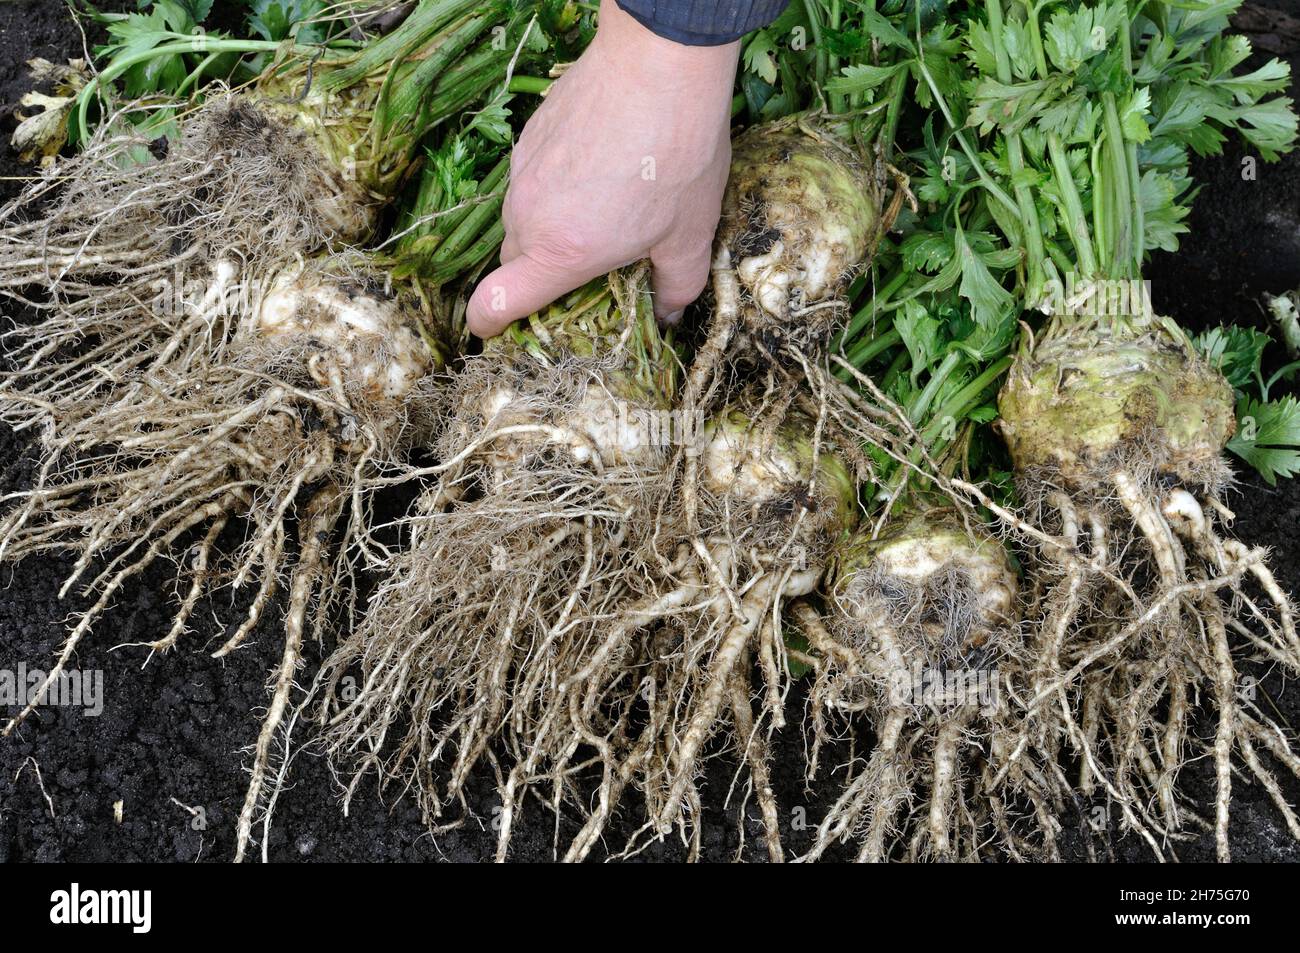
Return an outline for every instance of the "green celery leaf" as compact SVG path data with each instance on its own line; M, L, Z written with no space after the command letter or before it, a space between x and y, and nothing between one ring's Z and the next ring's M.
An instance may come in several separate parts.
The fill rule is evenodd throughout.
M831 79L826 85L829 92L843 94L866 93L892 78L907 67L907 63L897 63L889 66L876 66L868 64L851 65L843 68L840 76Z
M1188 231L1185 221L1190 211L1187 206L1178 202L1176 185L1169 175L1150 169L1143 174L1140 183L1139 194L1144 216L1144 246L1150 250L1158 249L1170 252L1176 251L1179 246L1178 236Z
M1103 2L1095 6L1082 6L1072 10L1059 10L1053 13L1043 29L1045 50L1050 61L1060 71L1068 74L1076 72L1089 59L1112 49L1120 24L1127 24L1127 11L1124 3L1107 4Z
M914 299L906 302L895 317L895 325L910 355L912 364L910 374L913 384L917 381L918 376L930 367L939 355L941 343L940 333L941 325L919 302Z
M1151 107L1151 96L1149 88L1142 87L1137 89L1128 97L1120 111L1120 125L1125 139L1139 144L1147 142L1151 137L1151 131L1145 119Z
M1239 103L1254 103L1266 95L1286 91L1290 84L1290 68L1288 64L1277 59L1272 59L1260 68L1248 74L1237 76L1229 76L1214 80L1214 85L1231 93Z
M998 328L1010 322L1014 327L1013 306L1015 298L994 279L985 263L969 244L964 234L959 230L956 235L955 242L961 267L960 295L970 302L973 315L977 324L985 328Z
M1263 402L1247 396L1239 400L1237 410L1239 425L1238 432L1228 444L1228 449L1255 468L1270 485L1275 485L1278 478L1289 478L1300 472L1300 404L1294 396L1287 396L1273 402Z
M1200 29L1215 32L1221 32L1227 19L1240 7L1242 0L1179 0L1175 17L1176 29L1180 32L1190 32Z
M775 84L777 77L777 56L775 40L768 30L759 30L751 37L744 50L743 59L745 69L759 77L769 84Z
M1029 122L1038 118L1055 103L1070 82L1069 77L1055 76L1048 79L1006 84L992 78L983 78L974 88L967 125L979 127L981 134L987 134L996 128L1008 132L1020 131Z
M513 97L509 92L506 85L502 84L492 95L484 106L472 114L469 124L465 127L465 134L476 132L491 142L501 145L509 144L512 140L513 134L509 124L510 110L507 105Z
M997 65L995 49L991 33L987 26L980 20L972 20L969 24L969 29L966 37L967 57L980 73L990 76L997 75Z
M326 0L251 0L251 14L248 25L254 32L269 41L277 42L292 36L294 27L298 27L296 38L299 43L308 44L323 42L326 38L326 26L322 23L310 23L304 22L318 17L326 8Z
M1195 337L1193 343L1206 359L1222 373L1232 387L1239 390L1260 378L1263 351L1270 342L1269 336L1253 328L1231 325L1211 329Z
M904 261L909 269L930 273L937 271L951 260L953 253L952 241L948 236L933 232L921 232L910 236L903 241L902 252Z
M865 32L885 46L892 46L901 48L911 53L915 53L915 46L908 36L901 32L887 19L877 11L859 0L856 4Z
M1276 161L1282 153L1288 152L1294 147L1297 134L1297 118L1289 98L1278 97L1244 108L1235 106L1213 107L1209 113L1211 117L1236 130L1257 149L1266 161ZM1197 148L1193 141L1192 148Z

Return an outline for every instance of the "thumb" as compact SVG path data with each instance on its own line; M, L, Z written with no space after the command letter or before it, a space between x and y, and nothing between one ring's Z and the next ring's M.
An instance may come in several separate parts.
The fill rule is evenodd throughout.
M655 315L661 321L674 323L682 311L698 297L707 284L710 265L710 248L707 240L703 242L658 246L652 250L651 255Z
M564 294L596 276L599 272L588 275L575 274L544 265L523 253L497 268L478 284L468 304L466 316L470 331L481 338L495 336L516 320L540 310Z

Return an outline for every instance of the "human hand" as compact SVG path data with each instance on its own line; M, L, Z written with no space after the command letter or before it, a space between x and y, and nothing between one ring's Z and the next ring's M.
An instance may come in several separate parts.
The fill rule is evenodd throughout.
M510 180L502 211L505 230L500 266L481 281L468 303L469 330L482 337L490 336L593 278L639 259L651 259L656 316L672 323L704 288L730 160L729 114L739 43L708 47L685 46L654 35L610 0L602 0L597 34L588 49L551 88L545 100L526 125L512 154Z

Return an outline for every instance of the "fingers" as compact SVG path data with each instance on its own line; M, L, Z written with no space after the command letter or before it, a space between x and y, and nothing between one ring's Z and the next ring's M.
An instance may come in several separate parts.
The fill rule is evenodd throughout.
M652 249L651 256L655 315L661 322L673 324L679 320L682 311L698 297L707 284L710 264L710 247L707 239L703 241L688 240L665 244Z
M489 337L499 333L515 320L539 310L566 293L604 272L599 267L589 273L557 268L539 262L525 253L502 265L479 283L467 306L467 321L470 331L480 337Z
M564 256L564 262L542 261L526 253L510 255L518 246L508 238L502 250L503 264L479 283L468 304L467 321L470 331L480 337L490 337L499 333L515 320L538 311L568 292L617 266L620 262L584 261L585 255ZM650 252L655 315L663 323L677 323L684 309L696 299L707 284L710 265L710 248L708 240L684 240L660 245Z

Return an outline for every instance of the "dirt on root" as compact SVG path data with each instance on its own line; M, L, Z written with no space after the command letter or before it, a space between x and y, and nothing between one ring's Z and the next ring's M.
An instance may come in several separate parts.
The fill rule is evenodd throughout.
M220 661L207 654L226 637L231 606L207 604L195 614L192 630L170 657L150 659L140 644L166 631L176 596L175 572L160 564L121 592L116 606L83 643L73 665L84 675L102 678L102 713L90 716L75 708L42 708L10 739L0 739L0 861L227 861L234 855L234 826L247 784L245 747L253 742L267 695L264 683L281 650L281 611L268 612L247 646ZM1256 177L1243 176L1245 153L1230 147L1226 155L1196 163L1201 190L1181 254L1157 256L1148 273L1158 307L1195 331L1229 321L1264 323L1258 296L1300 287L1300 153L1273 165L1254 163ZM496 795L490 771L479 772L463 825L431 838L412 799L362 787L345 817L338 806L338 786L321 760L308 753L297 758L275 814L266 853L277 861L482 861L494 856ZM65 619L83 604L74 595L60 601L57 591L72 561L51 556L0 568L0 670L48 667L66 632ZM35 55L55 60L83 56L83 39L59 0L0 3L0 200L12 196L31 169L19 165L7 144L15 104L30 87L24 62ZM1279 579L1287 590L1300 594L1300 480L1272 488L1246 472L1233 499L1240 539L1272 546ZM1262 789L1242 782L1234 790L1231 842L1237 861L1298 860L1300 853ZM722 764L713 764L707 782L705 860L764 859L760 825L752 807L742 828L725 802L733 779ZM785 731L775 749L774 779L794 850L807 842L805 823L817 823L835 786L804 787L802 744L795 731ZM561 844L578 829L572 811L556 816L534 802L515 826L512 859L549 861L557 833ZM27 439L0 426L0 494L30 484L32 466ZM1289 725L1300 726L1300 692L1273 673L1260 672L1260 686ZM1201 804L1210 801L1212 765L1204 759L1186 768L1182 783ZM1115 834L1112 857L1118 860L1148 860L1144 845ZM1208 835L1177 849L1185 860L1213 860L1214 844ZM686 856L681 844L654 844L636 859L665 860ZM608 833L613 850L641 823L631 810ZM310 681L321 655L321 647L309 645L300 683ZM1269 4L1296 14L1294 1ZM1285 788L1294 804L1300 794L1292 783ZM1214 734L1209 722L1198 727L1202 735ZM133 9L132 0L106 6Z

